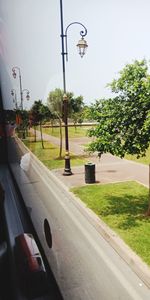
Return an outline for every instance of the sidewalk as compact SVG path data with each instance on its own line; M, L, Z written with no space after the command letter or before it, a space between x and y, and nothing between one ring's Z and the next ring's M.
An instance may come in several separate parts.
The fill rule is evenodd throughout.
M148 166L130 161L116 157L113 156L109 154L103 154L102 157L100 161L95 157L91 157L90 160L91 162L95 163L95 169L96 183L102 183L102 184L114 182L130 181L135 180L148 187L149 181L149 170ZM68 181L68 176L64 176L62 175L63 171L62 169L53 170L52 172L56 174L63 183L69 188L76 186L86 185L85 184L85 173L84 166L78 166L80 167L75 167L71 168L73 175L69 176L69 180Z
M95 163L96 177L96 183L100 183L102 184L114 182L130 181L135 180L148 187L149 185L149 166L139 163L138 163L124 159L121 159L110 154L103 154L100 160L96 155L90 156L89 161ZM76 167L71 167L73 175L69 176L63 176L63 169L59 169L51 171L68 187L68 188L85 185L85 175L84 166L80 166ZM90 138L86 137L81 138L75 138L69 139L70 152L79 155L85 155L84 148L84 144L88 144L90 142ZM44 140L50 141L54 144L59 145L59 138L54 137L43 133ZM40 137L40 133L41 132L37 131L37 137ZM63 146L64 149L64 143Z

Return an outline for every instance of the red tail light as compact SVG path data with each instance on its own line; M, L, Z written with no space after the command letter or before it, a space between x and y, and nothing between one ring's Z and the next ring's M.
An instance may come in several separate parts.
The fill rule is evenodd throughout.
M16 243L16 258L18 273L21 285L25 293L32 295L38 295L42 293L47 290L47 279L46 272L42 258L37 245L32 235L30 234L25 234L25 233L16 237L15 241Z

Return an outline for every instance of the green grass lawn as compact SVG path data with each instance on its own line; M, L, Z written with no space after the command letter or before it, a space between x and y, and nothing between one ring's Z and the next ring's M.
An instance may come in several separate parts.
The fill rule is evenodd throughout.
M39 141L35 142L28 139L29 140L24 140L24 144L36 155L38 159L42 161L49 169L53 169L62 168L64 167L64 157L65 153L63 150L62 159L59 158L59 147L56 146L46 141L44 141L44 149L42 148L41 141ZM76 166L85 164L86 160L86 156L76 156L72 154L70 154L71 164L71 166Z
M148 148L148 150L146 152L146 156L142 157L138 159L137 158L135 155L126 155L125 158L130 160L134 160L133 161L149 165L150 163L150 148Z
M118 233L123 240L150 266L150 257L149 253L150 245L150 218L145 217L145 213L148 207L148 189L145 187L135 182L124 182L126 183L121 183L102 185L89 185L82 187L76 188L72 188L71 191L81 199L90 208L111 228Z
M68 127L68 130L69 138L74 138L83 137L87 135L87 130L92 127L85 127L81 126L83 127L77 127L76 129L73 127ZM43 128L43 133L44 133L57 137L59 137L59 128ZM62 129L63 133L63 138L65 134L64 131L64 126Z

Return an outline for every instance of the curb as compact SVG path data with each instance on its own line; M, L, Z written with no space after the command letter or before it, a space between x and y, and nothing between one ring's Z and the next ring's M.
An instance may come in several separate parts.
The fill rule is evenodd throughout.
M138 276L143 282L146 286L150 288L150 269L148 265L144 262L142 260L114 231L109 227L89 208L78 198L75 196L70 192L72 195L73 201L77 203L74 204L78 207L85 217L87 217L90 222L95 228L103 237L113 248L119 255L130 267Z

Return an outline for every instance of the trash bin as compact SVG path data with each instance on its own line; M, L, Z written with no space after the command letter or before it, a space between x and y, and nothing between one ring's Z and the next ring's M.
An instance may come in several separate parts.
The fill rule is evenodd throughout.
M95 183L95 164L94 164L90 162L86 164L85 165L85 182L88 183Z
M21 139L25 139L25 131L21 130L19 130L18 135L19 138Z

